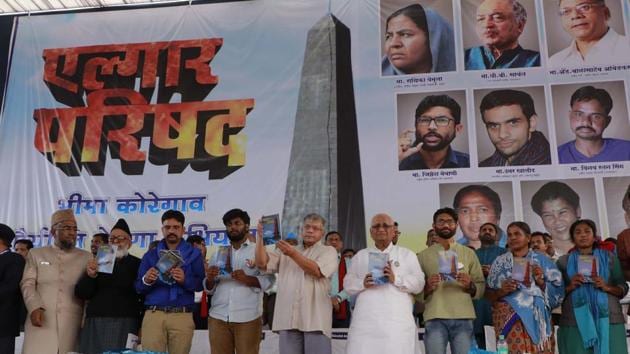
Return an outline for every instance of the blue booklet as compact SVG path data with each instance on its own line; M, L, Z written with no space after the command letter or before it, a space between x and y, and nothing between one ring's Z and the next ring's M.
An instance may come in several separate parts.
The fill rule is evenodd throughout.
M271 244L275 244L280 238L280 231L279 233L280 228L279 215L277 214L270 215L264 216L261 219L263 229L262 233L263 241L265 245Z
M368 262L368 269L372 276L375 285L382 285L388 283L388 278L384 274L384 269L387 264L389 260L389 254L383 253L370 252Z
M171 285L175 283L175 281L170 274L170 270L183 264L184 262L178 252L171 250L166 251L161 251L159 260L156 264L156 268L158 269L159 273L159 279L165 283Z
M457 253L451 250L443 250L438 252L439 272L442 281L456 281L458 261Z
M586 283L593 283L592 277L597 275L597 269L598 267L597 260L594 256L590 255L579 255L578 260L577 269L579 274L583 275Z
M100 246L97 253L96 258L98 266L98 272L103 273L112 274L116 259L117 245L112 245L106 244Z
M231 246L218 246L216 252L213 256L211 263L215 266L219 268L219 275L227 275L231 274L232 270L231 263Z

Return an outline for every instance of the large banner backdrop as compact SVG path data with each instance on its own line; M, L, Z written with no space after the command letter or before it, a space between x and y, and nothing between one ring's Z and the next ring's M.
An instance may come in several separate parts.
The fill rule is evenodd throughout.
M300 98L300 92L324 93L331 82L308 81L304 55L314 48L307 35L323 19L331 19L330 24L349 28L353 85L346 86L357 112L336 119L356 119L362 191L365 225L376 212L389 212L400 225L400 244L417 252L423 248L434 210L442 206L456 207L460 216L459 239L475 243L480 224L495 221L504 229L510 221L525 220L536 230L549 232L562 248L571 222L580 217L596 220L602 237L616 237L630 220L621 203L630 183L630 40L630 1L605 0L611 17L604 20L609 31L586 57L576 51L574 39L596 18L600 5L559 8L557 1L519 0L517 33L519 46L495 58L485 45L500 39L511 18L484 8L478 0L257 0L244 2L22 17L16 23L9 77L0 125L1 196L0 218L38 246L49 244L49 216L56 208L73 208L79 224L80 245L87 243L94 232L110 229L119 216L128 219L137 253L159 238L160 216L167 209L179 209L187 215L187 233L203 235L209 245L227 244L220 216L230 208L245 208L254 221L264 215L282 213L288 197L287 180L296 171L290 168L291 152L297 143L306 152L328 142L308 139L309 134L332 127L326 124L312 126L311 132L295 128L300 109L316 109L321 97ZM604 151L591 163L572 143L577 137L585 141L603 138ZM440 169L422 153L433 154L451 143ZM340 164L331 169L335 173L351 167ZM577 25L571 21L580 16L586 19ZM297 226L282 231L299 233ZM350 188L339 182L337 189Z

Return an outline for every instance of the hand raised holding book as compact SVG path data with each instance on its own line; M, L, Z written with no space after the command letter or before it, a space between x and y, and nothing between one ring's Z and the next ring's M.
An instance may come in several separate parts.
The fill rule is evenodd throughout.
M87 264L86 271L87 275L91 278L96 278L98 273L98 265L97 260L93 258L94 259L90 259Z
M287 256L291 257L297 252L295 248L290 244L284 240L280 240L276 243L278 250L279 248L281 252Z

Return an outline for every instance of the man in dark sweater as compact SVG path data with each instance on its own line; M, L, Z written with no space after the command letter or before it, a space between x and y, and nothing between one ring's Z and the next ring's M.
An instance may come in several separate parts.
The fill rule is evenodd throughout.
M15 337L20 335L19 324L19 312L22 306L22 299L20 291L20 283L25 265L25 261L23 257L16 253L11 252L10 247L15 236L15 234L11 228L4 224L0 224L0 300L0 334L0 354L13 354L15 351Z
M98 265L96 259L91 260L87 266L86 272L75 287L75 295L84 300L88 300L85 323L81 331L80 342L80 352L85 354L100 353L106 351L126 348L125 347L129 333L137 335L140 326L142 313L142 297L136 293L134 284L140 264L140 259L128 253L131 243L131 233L129 227L124 219L119 219L109 235L109 243L113 246L117 246L116 257L112 274L98 272Z

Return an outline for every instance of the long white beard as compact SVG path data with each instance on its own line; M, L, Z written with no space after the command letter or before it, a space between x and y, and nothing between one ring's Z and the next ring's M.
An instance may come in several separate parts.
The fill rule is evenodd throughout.
M120 247L116 250L116 258L119 259L127 256L128 254L128 249L123 247L118 246Z

